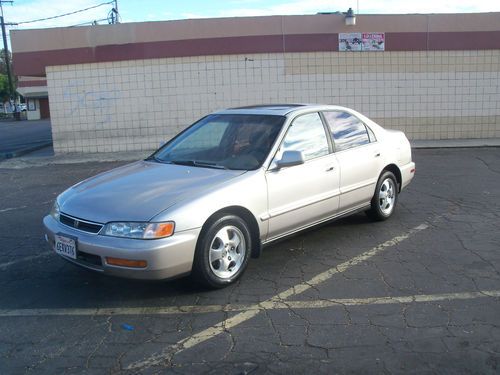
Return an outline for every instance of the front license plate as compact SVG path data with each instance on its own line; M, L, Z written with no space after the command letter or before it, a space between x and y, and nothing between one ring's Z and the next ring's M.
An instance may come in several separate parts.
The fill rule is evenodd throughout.
M55 251L59 254L73 259L77 259L76 248L76 239L65 236L58 233L55 237Z

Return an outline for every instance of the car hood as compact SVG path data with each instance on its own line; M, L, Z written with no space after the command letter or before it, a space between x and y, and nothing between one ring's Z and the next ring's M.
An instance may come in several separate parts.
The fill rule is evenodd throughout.
M59 198L60 209L63 213L86 220L102 223L113 221L148 221L162 211L180 201L190 197L198 195L204 190L225 182L245 172L234 170L224 170L140 161L102 173L77 184L64 192Z

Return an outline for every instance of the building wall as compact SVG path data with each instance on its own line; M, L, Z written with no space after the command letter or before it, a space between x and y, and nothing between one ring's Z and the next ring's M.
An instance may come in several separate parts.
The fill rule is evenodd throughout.
M386 127L405 131L410 139L500 138L500 50L470 50L466 51L395 51L350 53L340 52L276 53L183 57L52 66L46 67L55 152L101 152L141 150L151 150L208 112L229 107L262 103L297 102L339 104L356 109Z

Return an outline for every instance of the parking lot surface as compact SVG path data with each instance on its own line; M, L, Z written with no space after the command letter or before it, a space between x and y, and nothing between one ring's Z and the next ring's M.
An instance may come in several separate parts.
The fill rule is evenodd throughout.
M471 148L467 149L423 149L414 151L417 172L414 181L401 195L396 213L389 221L371 223L364 214L358 214L305 232L265 248L261 258L252 260L246 273L236 285L217 291L202 290L185 279L164 282L139 282L107 277L75 267L56 256L45 243L41 221L58 193L82 179L121 164L117 162L41 166L18 169L0 169L0 374L212 373L216 374L267 373L500 373L500 148Z
M39 153L41 155L52 155L52 137L50 120L36 120L24 121L2 120L0 123L0 160L16 157L27 154L33 151L46 148L43 154Z

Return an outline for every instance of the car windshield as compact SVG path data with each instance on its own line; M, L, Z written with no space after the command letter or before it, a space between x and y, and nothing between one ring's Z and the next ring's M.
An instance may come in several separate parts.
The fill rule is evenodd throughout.
M206 117L194 124L169 142L152 155L149 159L159 162L213 168L244 170L250 170L259 168L265 160L284 122L285 117L273 115L223 114L214 114Z

